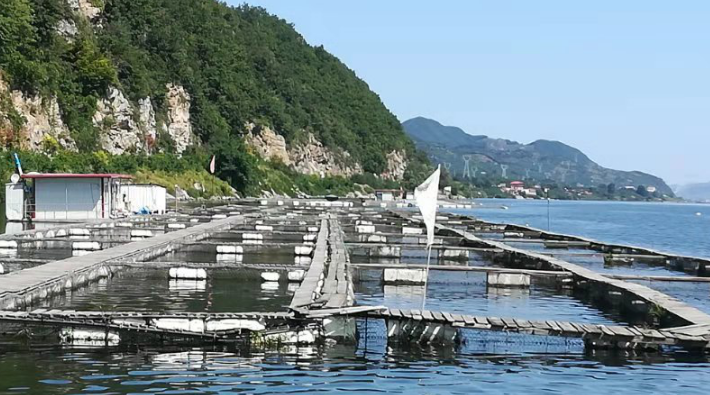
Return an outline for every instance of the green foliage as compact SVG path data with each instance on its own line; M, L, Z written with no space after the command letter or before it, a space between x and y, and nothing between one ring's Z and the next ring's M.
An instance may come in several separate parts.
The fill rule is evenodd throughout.
M190 170L179 172L172 172L160 170L139 169L135 174L135 182L140 183L147 183L159 185L165 187L169 193L174 194L175 190L174 186L177 185L183 190L187 191L190 196L197 198L208 198L214 196L232 196L231 188L228 183L211 175L205 170ZM203 188L195 188L196 183Z
M37 170L50 171L54 168L136 172L143 169L176 173L175 163L187 161L186 170L197 170L190 161L199 157L202 170L211 154L217 155L218 175L242 193L259 192L271 185L287 190L345 192L354 188L354 181L334 178L301 177L282 167L261 161L244 146L241 138L246 122L254 122L272 127L290 142L296 142L311 134L336 152L348 151L350 160L360 162L367 173L380 173L386 169L386 154L394 150L404 150L416 162L407 175L407 185L414 185L428 169L426 158L416 154L397 119L385 107L378 96L351 70L323 48L310 46L291 25L259 8L244 5L234 8L214 0L91 0L91 4L102 9L102 27L96 30L86 18L71 11L65 0L2 0L0 4L0 68L14 89L58 98L64 120L81 153L97 152L100 129L108 127L112 118L97 127L92 122L98 99L105 97L109 87L118 87L134 102L150 96L157 108L157 120L166 119L166 86L171 83L184 86L191 97L191 123L205 148L171 163L161 163L165 156L154 159L129 155L114 157L89 154L66 154L49 141L46 148L56 156L44 163L36 157ZM159 133L156 140L150 142L152 152L175 152L175 144L166 133ZM70 39L58 36L56 26L62 21L74 22L79 32ZM366 175L356 181L387 188L391 183ZM23 120L0 108L9 120L14 131Z
M284 135L288 141L293 141L307 133L312 133L327 146L344 149L369 172L382 172L385 167L385 154L395 149L413 150L411 143L404 135L398 121L382 104L378 96L348 68L322 48L308 46L291 25L259 8L244 6L231 8L215 1L204 1L197 5L191 0L118 0L106 3L105 14L106 25L97 38L117 67L120 82L134 101L146 96L163 97L166 83L177 83L186 87L193 99L191 112L196 131L202 141L213 146L228 139L237 139L246 122L258 122L272 127ZM234 170L245 166L245 158L235 158L237 162L228 164L236 169L226 170L241 188L246 181L235 175Z

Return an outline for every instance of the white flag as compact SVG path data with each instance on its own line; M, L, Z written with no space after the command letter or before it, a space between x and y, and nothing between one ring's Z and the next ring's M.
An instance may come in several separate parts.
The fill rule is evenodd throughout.
M429 176L420 186L416 187L414 194L416 202L422 215L427 231L427 246L431 246L434 242L435 226L436 217L440 175L440 164L436 171Z

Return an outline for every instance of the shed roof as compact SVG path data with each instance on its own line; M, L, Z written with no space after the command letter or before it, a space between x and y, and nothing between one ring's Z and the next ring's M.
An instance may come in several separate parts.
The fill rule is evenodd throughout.
M110 173L90 173L86 174L64 173L27 173L22 175L22 178L27 179L45 179L50 178L57 179L66 178L70 179L79 178L98 178L121 179L131 179L134 177L126 174Z

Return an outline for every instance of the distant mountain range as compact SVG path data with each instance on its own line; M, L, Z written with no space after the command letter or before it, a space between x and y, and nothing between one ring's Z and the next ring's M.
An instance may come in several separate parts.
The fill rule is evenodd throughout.
M706 202L710 201L710 182L705 183L698 183L683 185L678 187L676 191L677 195L687 200L702 202Z
M403 123L404 129L418 147L426 152L434 163L442 163L456 177L470 176L475 177L502 178L541 181L548 180L569 185L595 186L613 183L618 187L643 185L656 187L661 194L674 196L672 189L660 178L643 172L613 170L600 166L579 150L558 141L538 140L528 144L523 144L509 140L492 138L482 135L470 135L457 127L445 126L434 120L421 117L417 117ZM468 160L468 172L465 168Z

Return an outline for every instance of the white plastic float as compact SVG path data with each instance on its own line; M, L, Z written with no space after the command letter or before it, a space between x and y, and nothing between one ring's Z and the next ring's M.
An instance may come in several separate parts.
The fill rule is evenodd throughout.
M174 279L202 280L207 278L207 273L205 269L185 268L171 268L169 271L169 278Z
M299 270L288 271L288 280L291 282L301 282L305 276L305 270L304 270L299 269Z
M313 251L313 247L309 246L295 246L294 250L294 254L298 256L307 256L311 255Z
M271 282L278 282L280 278L280 274L276 272L263 272L262 271L261 276L262 281Z
M101 250L101 243L99 242L73 242L72 244L72 248L73 250L77 250L94 251Z
M0 249L16 249L18 248L18 244L17 241L13 240L0 240Z
M242 246L222 245L220 245L216 247L216 252L219 254L243 254L244 251Z

